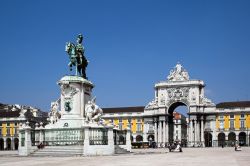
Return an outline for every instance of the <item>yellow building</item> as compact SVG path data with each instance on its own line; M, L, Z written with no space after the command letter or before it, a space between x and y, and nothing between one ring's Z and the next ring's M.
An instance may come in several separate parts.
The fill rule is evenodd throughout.
M154 128L150 128L145 131L144 129L147 125L144 125L144 118L148 118L147 117L144 113L145 106L139 106L137 107L129 107L107 108L103 108L103 110L104 114L102 118L104 119L106 124L112 124L117 128L121 130L131 129L131 141L134 142L144 142L155 141L155 135L154 137L155 132ZM174 137L182 141L182 137L186 137L187 132L187 128L186 117L180 113L174 112L174 121L175 125L173 126L175 131L173 132L175 133Z
M45 122L47 118L47 113L42 112L37 109L30 107L14 105L1 104L0 102L0 150L16 150L18 149L19 139L19 127L20 123L24 123L28 121L30 122L32 128L33 127L34 127L36 122L37 123L38 123L42 121Z
M218 142L218 146L232 146L236 144L234 143L238 143L242 146L250 145L249 139L250 135L250 101L241 101L237 102L225 102L217 104L216 107L217 112L216 115L216 133Z
M142 142L143 140L143 133L144 123L143 118L144 106L139 106L137 107L129 107L109 108L103 108L103 110L104 114L102 118L104 119L106 124L112 124L117 128L121 130L131 129L131 138L132 142Z

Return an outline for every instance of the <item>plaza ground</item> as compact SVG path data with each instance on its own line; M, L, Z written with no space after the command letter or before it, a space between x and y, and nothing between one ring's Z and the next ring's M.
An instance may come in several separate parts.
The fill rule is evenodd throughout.
M24 166L22 165L29 166L47 166L54 165L67 166L82 165L93 166L97 165L108 166L143 166L141 165L150 166L154 165L161 166L201 166L248 166L250 162L250 147L243 147L242 151L238 152L234 151L234 148L230 148L184 148L182 153L177 152L173 152L169 153L167 149L134 149L132 154L124 154L109 156L82 157L30 157L21 157L17 156L17 151L0 151L0 165L3 166Z

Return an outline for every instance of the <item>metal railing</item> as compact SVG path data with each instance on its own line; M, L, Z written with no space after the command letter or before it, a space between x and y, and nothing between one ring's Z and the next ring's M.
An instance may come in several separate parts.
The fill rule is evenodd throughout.
M108 145L108 130L106 129L97 129L93 128L89 130L89 144L92 145Z

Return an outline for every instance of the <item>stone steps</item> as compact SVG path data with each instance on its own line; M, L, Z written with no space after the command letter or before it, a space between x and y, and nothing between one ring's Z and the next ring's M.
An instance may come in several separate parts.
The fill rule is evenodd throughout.
M82 156L83 154L83 146L46 146L45 148L41 149L38 150L30 154L30 156L56 156L54 157L58 156L62 157L63 156Z
M115 154L123 154L132 153L130 152L129 151L125 149L120 147L119 145L115 145Z

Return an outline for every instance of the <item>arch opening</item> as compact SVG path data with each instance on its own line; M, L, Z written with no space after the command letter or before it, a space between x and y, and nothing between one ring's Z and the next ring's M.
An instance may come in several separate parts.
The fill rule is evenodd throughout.
M4 150L4 142L3 138L0 138L0 150Z
M230 132L228 135L228 145L230 146L234 146L236 141L236 134L234 132Z
M176 141L182 141L180 142L184 145L182 146L186 146L187 142L187 120L188 114L189 112L188 107L185 103L181 102L175 102L170 106L168 110L168 114L167 119L169 128L168 131L169 138L168 142L171 143L175 142Z
M206 132L204 133L205 147L212 147L212 134L210 132Z
M219 133L218 136L218 146L224 146L225 144L225 134L223 133Z
M245 146L246 144L246 133L244 132L240 132L239 135L239 145L241 146Z
M17 138L15 138L14 141L14 146L15 150L18 150L19 143L19 139Z
M143 137L141 135L137 135L136 138L136 142L142 142L143 141Z
M6 143L7 145L6 150L11 150L11 139L9 138L6 139Z

